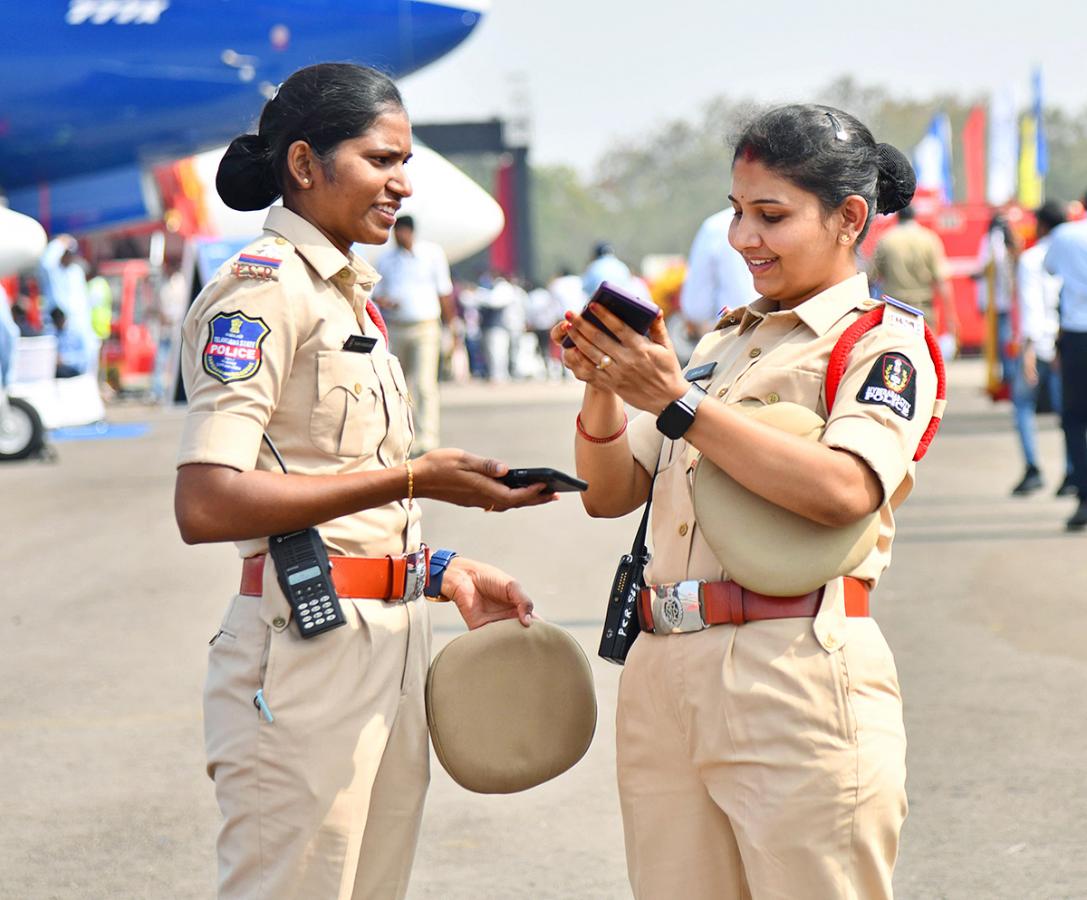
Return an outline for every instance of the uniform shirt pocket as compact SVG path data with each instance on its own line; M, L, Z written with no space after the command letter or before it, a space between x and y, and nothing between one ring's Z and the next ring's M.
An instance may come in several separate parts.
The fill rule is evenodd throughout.
M357 458L372 454L385 434L387 424L379 403L380 383L370 355L331 350L317 352L317 393L311 417L310 433L313 444L323 452L340 456Z
M746 405L766 405L782 402L794 403L816 412L825 418L825 408L823 396L824 373L793 368L760 366L751 370L736 383L727 398L727 403L742 403Z

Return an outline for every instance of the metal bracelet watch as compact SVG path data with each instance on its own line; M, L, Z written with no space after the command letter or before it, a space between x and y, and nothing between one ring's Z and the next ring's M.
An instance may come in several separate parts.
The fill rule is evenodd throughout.
M707 395L706 389L695 383L683 396L665 407L656 420L656 428L669 439L676 440L682 437L690 427L694 420L697 407Z
M429 577L427 585L424 591L424 595L431 599L437 600L441 598L441 591L444 574L453 558L457 556L456 551L445 549L438 549L431 553L429 565Z

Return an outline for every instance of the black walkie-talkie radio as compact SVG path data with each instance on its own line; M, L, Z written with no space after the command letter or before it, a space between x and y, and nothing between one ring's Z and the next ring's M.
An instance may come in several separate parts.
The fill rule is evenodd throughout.
M312 527L298 531L269 537L269 553L274 563L279 583L291 606L300 635L306 639L347 623L331 579L331 565L322 540L316 528Z
M316 528L310 528L269 537L269 553L274 563L278 581L292 609L301 638L309 638L347 623L332 581L330 560L323 542ZM288 469L268 435L262 436L286 475Z

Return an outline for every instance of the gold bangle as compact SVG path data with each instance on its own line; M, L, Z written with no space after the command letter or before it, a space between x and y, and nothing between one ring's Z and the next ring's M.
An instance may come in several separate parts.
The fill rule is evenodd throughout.
M408 482L407 493L407 500L408 508L411 508L413 503L414 489L414 478L412 462L409 458L405 462Z

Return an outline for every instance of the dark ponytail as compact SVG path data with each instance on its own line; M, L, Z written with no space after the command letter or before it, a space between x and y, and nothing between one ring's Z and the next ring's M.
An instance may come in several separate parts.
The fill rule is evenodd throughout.
M282 195L287 182L287 150L297 139L307 142L322 165L328 164L337 145L343 141L361 135L385 112L403 109L403 101L394 83L384 74L372 68L342 63L322 63L296 71L280 87L275 96L264 105L257 134L242 134L232 141L219 165L215 189L230 208L246 211L266 208Z
M872 213L889 214L909 206L916 187L916 178L909 160L892 145L876 142L868 128L850 114L828 106L799 104L775 108L761 115L745 129L737 141L733 162L740 158L758 161L777 174L816 196L827 212L837 209L849 195L859 195L867 201L870 213L858 239L862 241L872 221Z

